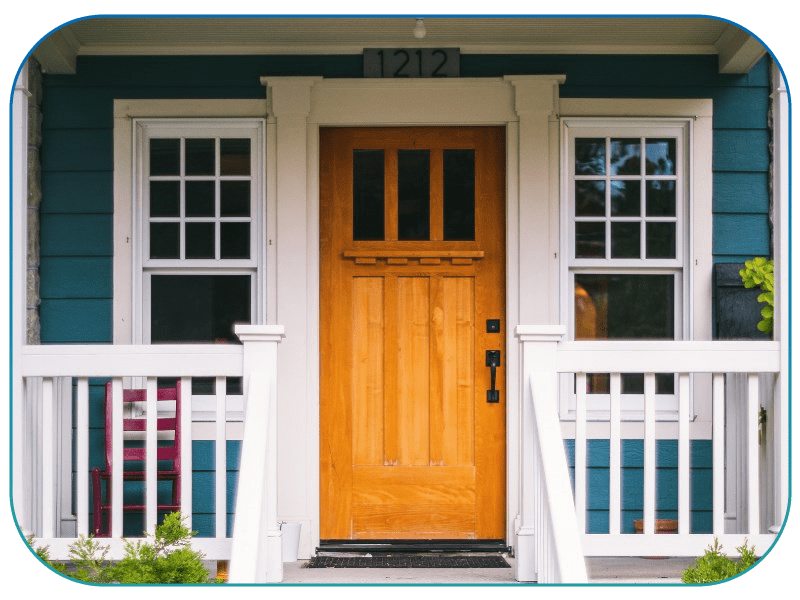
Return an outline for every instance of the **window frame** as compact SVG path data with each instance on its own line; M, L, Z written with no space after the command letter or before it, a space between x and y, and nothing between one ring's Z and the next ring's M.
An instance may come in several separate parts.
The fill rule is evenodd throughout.
M150 283L152 275L234 275L251 274L251 323L263 323L265 316L265 241L266 237L265 216L265 118L237 118L136 118L132 119L133 147L131 204L132 218L132 234L130 238L132 265L132 312L131 335L133 344L149 344L151 319ZM251 141L250 258L246 259L219 259L219 230L215 235L216 259L153 259L149 257L149 216L147 199L149 191L149 140L153 138L234 138L249 137ZM212 220L216 223L223 223L218 210ZM221 181L220 174L215 174L214 181ZM179 220L186 221L187 217L181 216Z
M695 308L693 279L691 266L695 257L694 212L700 204L694 200L696 193L693 163L695 154L694 119L690 117L604 117L562 117L560 121L562 149L560 162L562 176L561 203L561 294L565 301L561 303L562 321L567 327L567 339L575 341L575 313L574 290L575 274L673 274L675 291L674 340L694 339L693 325ZM592 219L606 223L606 258L575 258L575 176L574 148L576 138L604 138L608 150L608 138L670 138L676 138L676 222L676 255L674 259L648 259L642 254L638 259L610 258L610 224L613 220L607 201L604 216ZM560 416L563 421L575 421L575 405L574 376L563 374L560 378ZM607 421L610 415L610 396L606 394L587 394L587 420L592 421ZM644 414L641 394L621 394L621 418L625 421L641 420ZM658 394L656 416L658 421L673 421L678 419L678 394ZM613 175L606 169L605 175L578 179L602 179L609 183L615 179L632 179L644 182L650 179L674 179L657 175L622 177ZM621 221L649 221L644 213L635 219L621 217ZM690 400L690 414L695 415L694 403ZM644 250L646 241L642 238L640 247ZM591 345L592 340L577 340Z

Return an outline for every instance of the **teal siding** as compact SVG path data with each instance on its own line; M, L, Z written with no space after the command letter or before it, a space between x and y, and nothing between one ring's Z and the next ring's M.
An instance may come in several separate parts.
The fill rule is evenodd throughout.
M592 439L587 441L587 488L586 511L587 533L609 533L609 480L610 448L608 440ZM643 441L639 439L621 440L621 528L623 533L634 533L634 520L643 517ZM692 440L690 447L690 513L692 533L709 533L711 529L711 442L707 440ZM656 518L678 519L678 487L677 440L656 440ZM571 481L574 490L575 449L573 438L564 441Z
M290 56L78 57L76 75L44 75L41 231L41 322L43 343L108 343L112 342L113 99L211 99L264 98L261 76L311 75L329 78L361 77L362 55L339 56ZM770 253L768 170L769 166L767 113L769 104L769 61L765 58L746 75L720 75L715 56L531 55L462 55L461 64L463 77L498 77L517 74L567 74L559 93L565 98L712 98L714 105L713 253L715 262L732 262ZM590 530L607 530L607 505L604 513L602 499L608 497L607 465L601 465L602 450L592 450L598 463L590 466ZM659 511L665 515L673 511L669 467L659 469ZM207 497L196 497L195 527L204 535L213 535L213 514L208 512ZM635 491L625 492L624 522L629 524L642 509ZM93 419L92 460L96 461L102 451L102 423ZM692 466L693 494L700 494L706 475L703 468ZM630 465L624 473L625 486L635 490L641 471ZM207 489L208 470L196 466L197 494ZM693 509L693 530L705 530L705 509ZM196 442L195 461L214 454L209 443ZM636 442L626 442L626 452L635 453ZM232 490L236 472L229 471L229 486ZM705 499L693 497L693 502L705 507ZM692 448L703 448L703 442L694 442Z

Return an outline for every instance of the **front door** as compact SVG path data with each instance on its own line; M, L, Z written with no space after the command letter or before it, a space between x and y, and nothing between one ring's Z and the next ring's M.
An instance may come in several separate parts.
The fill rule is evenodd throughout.
M416 127L412 128L323 128L320 133L320 341L321 369L320 448L321 540L505 539L505 132L497 127Z

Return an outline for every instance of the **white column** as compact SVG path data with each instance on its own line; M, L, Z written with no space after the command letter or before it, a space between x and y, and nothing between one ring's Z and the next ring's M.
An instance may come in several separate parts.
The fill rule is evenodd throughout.
M275 325L236 325L235 332L244 345L243 360L243 385L245 392L245 429L236 500L229 580L233 583L254 583L281 582L283 574L281 555L281 533L277 518L277 415L278 343L284 338L284 327Z
M565 328L561 326L517 326L516 334L521 344L522 364L523 398L520 407L520 470L519 474L520 486L520 524L515 541L516 569L515 578L519 581L536 581L538 576L536 571L537 549L548 544L537 544L537 535L543 534L535 528L537 510L536 483L534 475L536 471L536 439L531 390L531 382L536 378L537 388L541 393L549 395L554 403L557 402L557 383L556 360L557 346L565 334ZM572 498L567 498L565 502L572 502Z
M13 356L19 357L26 338L27 242L27 212L28 178L27 160L28 148L28 99L30 95L28 87L28 63L22 66L14 87L12 114L12 188L13 282L11 334ZM13 464L12 469L13 507L18 525L24 533L30 533L32 525L26 500L32 490L25 488L23 461L25 454L24 389L19 360L14 360L12 378L12 440Z
M558 165L559 161L557 117L560 85L565 81L565 75L544 75L540 76L510 76L505 78L514 86L514 108L519 118L518 133L518 167L519 215L509 215L509 219L518 219L520 248L518 261L519 275L519 322L527 324L546 324L559 322L558 277L559 223ZM531 265L537 265L537 275L532 277Z
M777 64L773 64L773 216L774 222L775 296L774 336L781 346L780 371L775 393L774 409L775 479L777 486L775 503L776 527L780 528L786 515L789 499L789 326L789 203L790 199L789 190L789 109L786 83Z

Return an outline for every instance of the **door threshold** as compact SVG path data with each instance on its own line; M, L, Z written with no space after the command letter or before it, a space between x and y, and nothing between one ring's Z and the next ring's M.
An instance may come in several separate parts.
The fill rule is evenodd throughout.
M412 540L320 540L320 544L316 551L318 553L351 553L355 554L364 553L374 554L395 553L509 553L511 549L504 540L465 540L455 539L451 540L437 539L426 540L422 539L414 539Z

